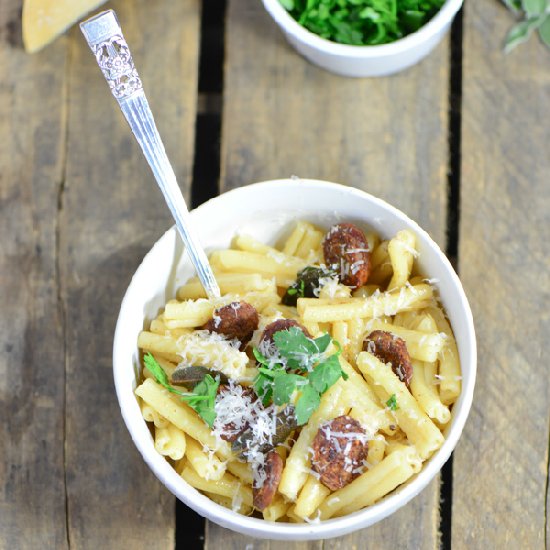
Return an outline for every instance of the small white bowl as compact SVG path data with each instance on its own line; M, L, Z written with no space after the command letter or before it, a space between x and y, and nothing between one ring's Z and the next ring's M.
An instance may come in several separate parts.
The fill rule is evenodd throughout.
M425 57L444 37L464 0L447 0L437 14L417 31L391 43L372 46L357 46L341 44L327 40L311 32L297 22L281 4L279 0L263 0L264 6L284 33L289 43L301 54L311 62L329 71L343 76L356 77L368 77L385 76L399 72L415 64Z
M123 300L116 328L113 356L114 380L122 415L133 440L144 459L162 483L178 498L197 512L220 525L254 537L289 540L309 540L335 537L369 526L391 514L418 494L434 477L449 457L459 438L471 406L476 372L476 344L471 311L459 279L445 256L425 231L403 213L379 199L353 188L331 183L313 180L286 179L261 183L233 190L207 202L191 213L193 225L207 250L227 248L233 236L239 231L252 235L263 242L274 243L284 234L288 234L291 221L305 219L327 228L338 221L350 221L369 226L386 239L405 227L413 230L417 237L421 272L431 278L437 278L441 299L449 317L456 337L462 367L463 387L461 395L452 410L452 420L446 432L444 445L424 465L420 473L376 504L351 515L314 524L275 523L240 515L215 503L187 484L155 449L149 429L143 419L134 392L141 370L137 340L139 332L155 317L167 301L175 296L177 287L194 274L174 226L168 230L155 244L135 273Z

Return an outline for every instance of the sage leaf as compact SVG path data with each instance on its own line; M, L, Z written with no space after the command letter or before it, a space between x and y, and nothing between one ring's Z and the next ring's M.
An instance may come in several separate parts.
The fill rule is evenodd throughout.
M538 30L539 36L541 40L546 46L550 48L550 14L548 14L543 22L540 26Z
M513 26L506 37L504 50L507 54L520 44L526 42L530 37L533 31L537 28L538 24L537 25L538 18L520 22Z
M545 11L547 2L544 0L522 0L522 5L523 9L527 15L528 19L539 15Z

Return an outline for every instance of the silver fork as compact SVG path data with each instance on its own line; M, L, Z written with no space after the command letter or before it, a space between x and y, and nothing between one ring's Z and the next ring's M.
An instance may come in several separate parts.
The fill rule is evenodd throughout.
M200 281L209 298L220 298L220 291L205 253L192 230L188 209L177 182L175 174L166 154L165 149L157 129L137 71L114 10L107 10L79 24L81 29L111 90L121 109L150 166L175 221L176 226L189 254Z

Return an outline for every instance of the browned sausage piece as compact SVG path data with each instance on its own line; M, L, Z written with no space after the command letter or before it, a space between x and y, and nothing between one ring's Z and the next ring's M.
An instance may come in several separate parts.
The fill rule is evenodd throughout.
M262 511L271 503L276 493L282 475L283 467L283 460L274 449L265 456L264 465L259 467L253 489L253 505L257 510Z
M292 327L297 327L302 330L307 337L311 339L311 336L307 329L297 322L297 321L289 319L279 319L266 326L262 334L260 341L260 345L263 347L274 342L273 335L278 332L283 330L287 330Z
M224 424L220 430L219 437L222 439L231 443L235 441L242 433L250 427L250 424L246 421L243 422L243 416L236 413L231 415L235 420ZM252 387L244 387L240 386L241 390L240 393L243 399L243 405L248 405L248 408L254 412L254 410L251 405L257 401L257 396ZM231 397L233 393L231 386L226 384L227 385L219 385L217 401L227 399L231 404Z
M363 343L363 350L371 353L385 363L391 363L393 372L409 387L413 372L412 365L405 341L390 332L379 330L375 330L366 337Z
M370 271L370 259L371 255L366 238L362 230L353 224L349 223L343 223L332 226L326 235L323 241L323 252L326 265L339 273L341 283L347 286L357 288L366 284Z
M348 416L344 415L324 424L320 427L312 444L313 455L312 460L312 469L320 475L320 481L327 487L333 491L337 490L345 486L359 476L367 456L368 444L365 431L358 421Z
M253 306L243 301L239 302L233 302L214 311L213 318L204 325L203 329L225 335L228 339L235 339L241 342L242 349L251 338L254 331L258 328L259 318L257 311Z

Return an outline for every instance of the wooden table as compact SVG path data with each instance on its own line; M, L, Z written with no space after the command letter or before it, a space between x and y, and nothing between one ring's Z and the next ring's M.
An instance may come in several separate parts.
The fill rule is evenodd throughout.
M512 19L497 0L471 0L448 38L420 65L396 77L365 80L341 79L315 68L292 51L257 0L200 1L196 0L115 0L111 5L119 14L184 194L196 204L213 194L256 181L294 174L343 182L387 199L422 224L455 261L473 309L479 344L479 372L474 405L460 443L442 475L406 507L372 528L332 541L294 544L252 540L206 523L203 544L208 549L437 549L543 548L550 539L548 465L550 389L548 369L550 322L550 53L535 38L506 57L500 47ZM2 0L0 7L0 346L0 548L200 548L204 524L175 500L144 465L120 418L110 370L113 331L122 294L143 256L172 220L77 28L37 55L27 56L21 49L19 0ZM225 40L223 90L221 56Z

